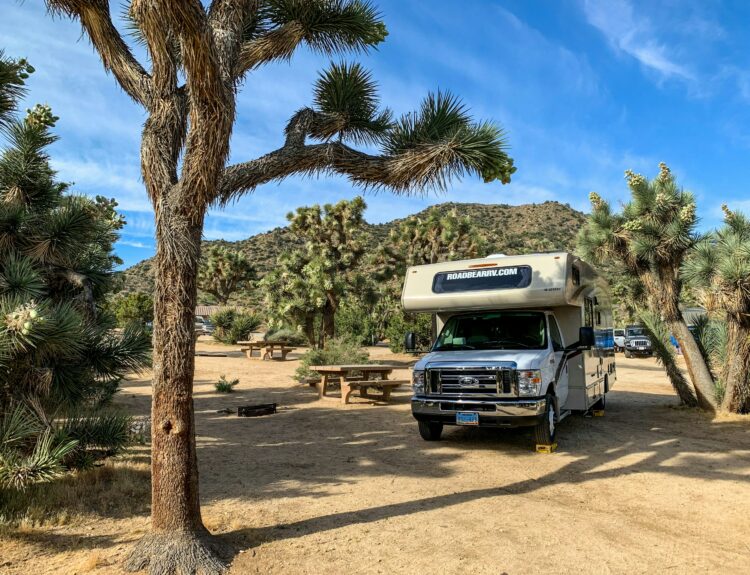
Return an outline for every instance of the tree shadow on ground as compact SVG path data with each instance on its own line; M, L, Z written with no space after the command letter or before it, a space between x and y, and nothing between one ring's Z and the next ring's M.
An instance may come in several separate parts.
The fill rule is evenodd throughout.
M356 485L359 477L381 477L384 481L407 477L430 479L448 478L456 472L456 461L474 452L485 451L516 459L527 459L532 468L537 454L533 454L530 433L526 429L507 430L447 428L442 443L422 442L409 412L404 405L343 407L323 404L260 418L204 418L198 423L202 494L208 502L223 498L259 500L267 499L329 496L330 488L345 489ZM750 426L745 422L712 422L697 410L675 409L676 400L668 395L623 391L612 391L604 418L570 417L560 425L561 453L574 459L538 478L525 478L492 487L431 496L352 511L324 515L282 525L234 529L224 535L237 547L250 547L276 540L294 538L355 524L362 524L507 495L528 494L554 485L581 484L636 473L653 473L711 481L748 482ZM289 392L291 397L315 393L302 387ZM253 390L263 398L278 390ZM208 397L195 400L198 407L212 400ZM223 485L219 490L213 480L221 475ZM408 402L408 393L403 393L398 402Z

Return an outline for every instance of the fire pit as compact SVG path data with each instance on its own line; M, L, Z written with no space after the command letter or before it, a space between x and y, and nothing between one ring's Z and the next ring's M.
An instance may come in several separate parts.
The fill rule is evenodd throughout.
M262 404L243 406L239 406L237 409L237 415L240 417L253 417L274 414L276 411L277 403L269 403L267 404Z

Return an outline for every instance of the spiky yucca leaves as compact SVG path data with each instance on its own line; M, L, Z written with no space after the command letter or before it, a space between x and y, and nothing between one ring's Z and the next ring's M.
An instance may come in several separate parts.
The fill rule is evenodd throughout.
M234 293L247 287L251 281L257 277L255 269L243 253L221 246L212 246L203 253L198 275L198 287L214 297L219 305L225 305Z
M625 205L620 213L614 213L607 202L595 193L591 194L592 211L578 238L578 251L591 262L610 267L618 274L628 276L628 283L636 280L635 288L643 290L645 303L651 312L658 314L678 341L683 352L693 388L701 408L713 410L717 407L713 379L699 348L686 324L679 307L682 286L680 268L687 254L698 240L695 231L697 219L694 197L679 187L668 167L662 162L658 177L650 181L641 175L627 170L626 177L632 200ZM673 387L679 392L683 389L679 381L673 380ZM691 397L686 395L680 399L690 405Z
M355 143L377 143L384 138L392 123L392 113L388 110L379 111L379 99L376 86L370 74L358 63L349 65L343 63L331 65L329 69L321 74L314 88L314 103L321 117L311 126L311 137L327 140L337 136L344 140L350 140Z
M249 14L244 27L244 45L238 61L238 74L273 60L285 60L290 59L298 45L304 42L314 51L325 54L349 51L364 52L382 42L388 34L378 12L370 2L358 0L351 1L337 0L268 0L260 3L259 11Z
M726 322L726 356L718 376L725 391L721 409L733 412L750 412L750 221L745 215L722 206L724 213L724 226L698 244L693 253L684 263L682 270L685 279L706 294L712 301L715 308Z
M51 428L45 427L37 417L21 405L17 405L0 415L0 501L3 489L24 489L35 483L50 481L62 475L66 470L65 461L74 451L78 445L77 441L62 434L55 433Z
M16 108L18 102L25 92L25 82L29 75L34 72L34 68L24 59L16 60L6 57L3 51L0 49L0 128L8 126L8 122Z
M312 346L323 346L325 339L335 336L335 315L342 297L348 290L356 291L361 281L356 269L364 253L362 241L363 215L366 205L360 196L353 200L320 206L302 207L288 215L291 232L304 242L304 247L280 257L278 268L267 275L262 282L266 303L274 321L278 323L290 323L301 328Z
M50 131L57 119L46 105L30 109L23 120L12 120L7 131L8 146L0 152L0 427L3 438L0 447L0 487L19 488L55 478L70 467L78 467L122 448L127 438L106 433L117 421L126 426L127 418L104 415L93 410L110 398L127 372L143 368L148 362L150 342L140 330L126 330L118 336L108 315L98 312L97 302L108 290L113 267L118 261L111 249L123 220L114 210L116 203L99 197L94 200L66 194L67 185L57 182L45 149L56 139ZM94 445L90 439L100 437Z

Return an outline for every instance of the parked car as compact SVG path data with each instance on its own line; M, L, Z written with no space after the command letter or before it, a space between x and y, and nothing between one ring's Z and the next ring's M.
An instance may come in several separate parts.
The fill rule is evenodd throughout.
M211 335L215 328L214 324L210 320L201 318L202 317L196 317L194 326L196 331L200 331L203 335Z
M614 329L613 331L615 352L619 352L624 350L625 346L625 342L626 336L625 338L626 329Z
M626 358L630 358L634 356L647 357L651 357L653 354L652 344L648 336L644 327L637 325L628 325L625 331L625 338L624 353Z

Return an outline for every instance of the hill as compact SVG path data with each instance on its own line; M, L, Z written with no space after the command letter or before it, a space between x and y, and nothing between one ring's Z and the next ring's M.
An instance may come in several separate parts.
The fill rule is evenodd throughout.
M499 253L514 254L538 251L573 250L577 232L585 220L585 215L564 204L550 201L539 204L516 205L465 203L442 203L435 207L446 213L455 209L459 215L470 217L476 228L485 238L490 249L488 253ZM221 240L204 242L203 246L222 245L245 252L255 264L261 277L274 265L279 254L293 247L296 242L287 227L281 227L234 243ZM124 291L153 291L153 257L135 265L123 272ZM391 230L404 219L397 219L390 222L379 224L367 224L366 241L369 249L374 250L387 239Z

